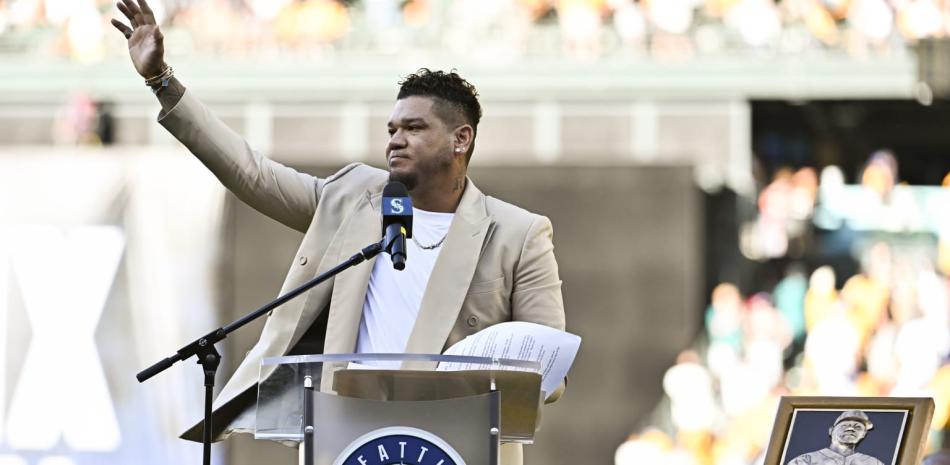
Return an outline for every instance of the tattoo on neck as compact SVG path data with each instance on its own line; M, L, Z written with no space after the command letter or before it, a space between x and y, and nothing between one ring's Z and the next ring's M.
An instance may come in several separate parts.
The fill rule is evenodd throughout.
M453 192L462 190L464 187L465 182L465 178L463 177L459 177L455 179L453 186Z

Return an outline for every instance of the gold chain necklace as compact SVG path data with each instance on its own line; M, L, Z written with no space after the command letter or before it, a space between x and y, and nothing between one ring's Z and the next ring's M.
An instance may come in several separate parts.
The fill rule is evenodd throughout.
M413 242L419 247L424 250L430 250L435 249L441 246L447 237L447 232L439 241L434 244L430 245L424 245L417 240L415 236L412 237Z

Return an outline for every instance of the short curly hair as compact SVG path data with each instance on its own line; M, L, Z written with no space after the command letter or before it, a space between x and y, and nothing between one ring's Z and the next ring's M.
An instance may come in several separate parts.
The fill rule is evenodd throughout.
M416 73L410 74L399 82L400 88L397 96L397 100L412 96L422 96L434 98L434 104L433 109L437 116L447 124L454 125L469 124L473 129L473 141L466 155L466 161L470 159L474 149L474 136L477 132L477 127L482 115L481 107L478 101L478 93L476 88L453 70L448 72L439 70L433 71L426 68L420 68Z

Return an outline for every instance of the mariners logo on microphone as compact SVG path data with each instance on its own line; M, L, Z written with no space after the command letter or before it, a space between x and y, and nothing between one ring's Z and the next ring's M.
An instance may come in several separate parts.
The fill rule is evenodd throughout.
M367 433L350 444L336 460L333 465L390 465L394 464L415 465L465 465L464 461L454 449L439 437L424 430L407 427L387 427Z
M407 197L393 197L384 199L383 208L383 215L412 216L412 205L411 198Z

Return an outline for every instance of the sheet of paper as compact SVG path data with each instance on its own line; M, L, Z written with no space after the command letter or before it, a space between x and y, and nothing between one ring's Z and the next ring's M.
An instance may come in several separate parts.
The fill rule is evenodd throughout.
M542 389L549 397L564 379L575 358L581 342L579 336L538 324L526 322L507 322L494 325L467 337L449 348L444 355L459 355L533 361L539 362L542 376ZM462 363L450 363L442 362L437 369L441 371L484 369L489 367Z

